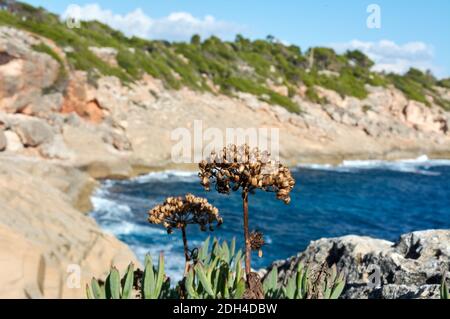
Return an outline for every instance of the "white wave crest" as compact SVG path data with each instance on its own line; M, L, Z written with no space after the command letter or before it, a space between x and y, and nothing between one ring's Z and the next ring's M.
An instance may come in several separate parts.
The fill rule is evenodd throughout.
M116 219L117 217L122 218L131 215L131 207L125 204L120 204L113 200L106 198L102 196L101 192L108 192L104 189L102 189L90 198L95 212L103 213L101 215L108 215L110 219Z
M410 159L393 161L371 160L349 160L343 161L341 165L334 166L327 164L322 165L320 164L304 164L298 165L298 167L319 170L323 170L341 172L357 172L361 170L382 169L400 172L410 173L434 176L439 175L439 173L430 171L428 170L433 167L444 166L450 166L450 160L441 159L441 160L430 159L425 154L415 159Z
M170 180L171 182L175 180L176 181L193 181L197 176L198 172L186 171L182 171L169 170L165 171L159 172L154 172L144 175L135 178L130 181L140 183L145 183L157 180L160 181Z

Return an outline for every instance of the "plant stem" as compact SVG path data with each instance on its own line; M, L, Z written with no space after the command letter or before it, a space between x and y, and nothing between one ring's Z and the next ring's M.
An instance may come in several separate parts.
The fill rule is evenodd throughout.
M249 229L248 198L248 191L244 190L242 194L243 201L244 225L245 250L245 268L246 276L247 280L248 280L251 270L251 246L249 233Z
M185 266L184 275L186 276L189 270L189 266L190 258L189 252L187 239L186 232L186 226L184 226L180 229L182 230L182 235L184 248L185 262Z

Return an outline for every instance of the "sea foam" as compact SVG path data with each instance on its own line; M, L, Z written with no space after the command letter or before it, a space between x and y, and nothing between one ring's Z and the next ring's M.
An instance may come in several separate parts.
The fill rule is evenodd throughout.
M450 160L440 159L429 159L428 155L423 155L415 159L409 159L392 161L374 160L345 160L340 164L335 166L327 164L322 165L320 164L301 164L297 167L318 170L322 170L351 173L355 171L355 173L361 170L371 170L380 169L399 172L418 174L434 176L439 175L439 173L429 171L429 168L441 166L450 166Z

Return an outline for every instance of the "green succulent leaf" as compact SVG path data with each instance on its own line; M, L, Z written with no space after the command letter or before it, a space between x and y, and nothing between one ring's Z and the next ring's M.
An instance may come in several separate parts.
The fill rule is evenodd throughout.
M157 276L155 288L153 295L154 299L156 299L159 297L163 283L165 275L164 269L165 267L164 260L164 256L161 252L159 259Z
M214 297L214 293L212 289L210 281L208 281L208 280L203 267L201 264L197 264L195 267L196 274L197 274L202 286L210 297Z
M329 298L332 299L338 299L342 293L344 289L345 285L345 281L339 281L334 288L332 293L331 294Z
M88 299L95 299L88 284L86 286L86 294Z
M154 291L155 287L155 279L152 261L150 255L147 255L146 258L145 262L145 266L143 278L142 291L144 299L154 299L153 296L152 291Z
M441 287L441 299L446 300L450 299L449 293L449 289L448 288L445 280L445 276L444 275Z
M191 269L188 274L185 280L185 287L187 291L188 295L190 299L198 299L199 297L197 293L194 288L194 271Z
M113 268L110 273L108 277L106 282L106 286L107 296L109 296L109 299L120 299L120 276L119 271L115 268Z
M105 287L101 288L98 282L94 277L91 281L91 283L92 295L94 299L104 299L105 297L105 292L104 288Z
M134 265L131 263L128 268L128 270L125 276L125 280L124 282L122 294L121 298L124 299L130 299L133 286L134 276Z

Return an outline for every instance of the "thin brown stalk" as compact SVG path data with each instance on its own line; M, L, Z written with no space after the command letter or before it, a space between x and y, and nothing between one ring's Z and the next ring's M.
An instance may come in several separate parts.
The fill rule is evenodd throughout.
M251 247L249 231L249 222L248 201L248 191L244 190L242 194L243 202L243 211L244 227L245 249L245 271L248 279L251 271Z

